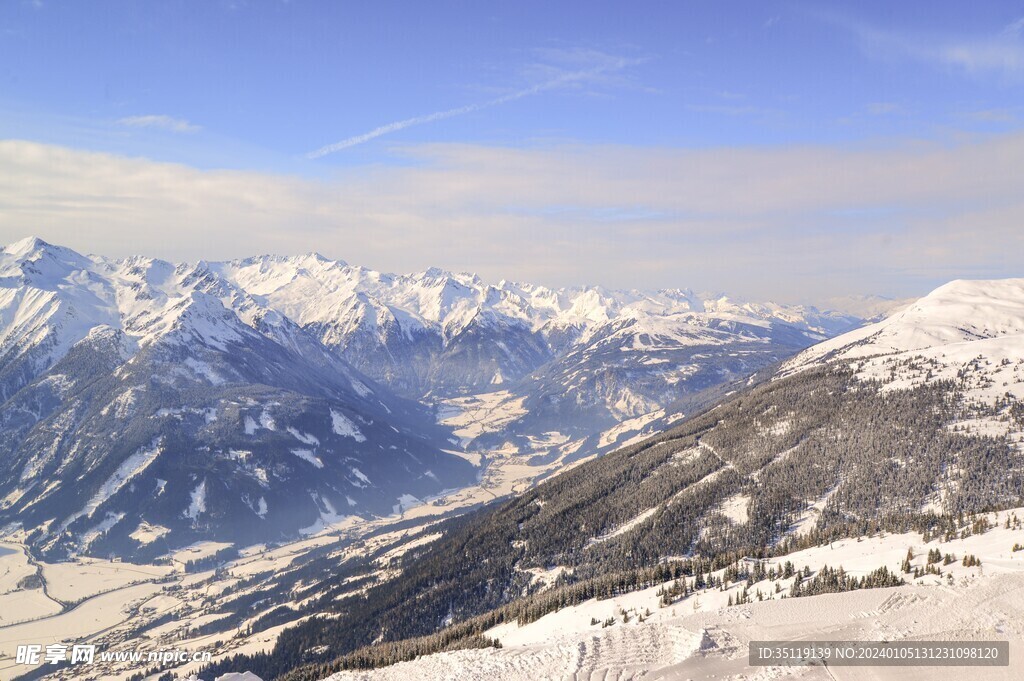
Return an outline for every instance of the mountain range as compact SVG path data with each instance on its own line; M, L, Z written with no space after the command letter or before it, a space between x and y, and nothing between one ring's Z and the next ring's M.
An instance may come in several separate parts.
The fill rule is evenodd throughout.
M28 541L48 553L86 552L130 554L139 560L203 538L247 542L295 536L296 531L354 513L390 513L403 495L421 498L475 481L476 469L462 457L440 450L444 435L429 410L370 382L305 330L202 265L177 265L139 257L116 261L87 257L31 238L7 247L0 254L0 368L0 461L0 524L18 524L29 533Z
M712 572L724 570L742 581L757 560L849 538L915 531L925 537L964 538L986 526L964 527L964 517L1024 505L1024 371L1024 280L953 281L884 320L811 347L782 364L751 376L746 386L664 432L572 468L506 502L407 536L411 548L382 573L357 562L339 561L314 591L330 595L329 617L301 620L308 612L296 607L289 616L302 622L283 632L271 654L226 661L213 669L252 669L265 678L313 679L372 660L385 664L431 651L490 646L501 627L522 625L576 603L647 588L704 588ZM357 595L343 588L357 574L370 580ZM891 574L879 585L894 586L900 580Z
M239 544L285 539L352 515L385 515L474 482L498 452L556 466L599 453L668 425L717 389L861 322L853 317L801 307L746 303L680 290L645 292L590 288L556 289L506 282L488 286L475 276L432 270L410 275L384 274L313 254L295 257L264 256L231 262L176 264L145 257L92 257L30 237L2 249L0 261L0 527L21 526L46 555L115 553L145 559L204 538ZM466 408L481 400L490 405L485 418Z
M265 256L214 265L210 268L305 329L357 369L402 396L437 406L444 421L458 429L462 446L479 451L514 452L567 463L664 427L695 403L702 394L787 357L809 345L861 324L862 318L800 306L737 302L723 295L699 294L689 290L619 291L596 287L554 288L504 281L492 286L473 274L455 274L434 268L410 275L386 274L312 254L296 257ZM458 414L472 408L471 427Z
M1024 506L1024 372L1024 280L954 281L868 325L842 315L679 292L555 291L565 301L553 312L521 294L513 306L493 291L541 290L518 283L490 287L465 274L383 275L313 256L190 264L86 256L33 239L7 246L0 255L0 528L43 561L73 559L66 567L116 570L120 564L83 557L108 555L179 566L160 566L159 609L132 610L129 622L109 632L110 642L213 646L217 657L200 675L250 671L262 678L320 679L338 670L378 666L435 652L487 647L558 611L605 612L602 599L651 590L635 603L722 604L744 594L743 584L794 594L800 581L756 572L763 560L779 568L800 552L917 533L923 542L960 540L984 529L974 515ZM833 588L890 587L934 568L930 552L911 575L868 561L856 587L823 556L805 579L810 594ZM361 298L396 319L387 335L361 315L330 327L323 309ZM396 333L416 360L394 361L404 379L360 356L385 355ZM498 492L486 479L499 471L516 471L525 484ZM446 386L446 362L458 371L479 362L481 384L467 374ZM571 300L604 300L603 314L576 315ZM490 373L514 354L530 371ZM546 357L513 353L525 333ZM443 299L458 316L440 314ZM650 616L638 605L631 621Z

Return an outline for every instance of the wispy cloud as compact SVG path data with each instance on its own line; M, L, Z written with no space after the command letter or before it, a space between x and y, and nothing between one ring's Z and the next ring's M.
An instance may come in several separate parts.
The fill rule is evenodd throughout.
M596 55L601 57L599 64L583 69L567 71L546 65L542 65L549 74L547 78L533 85L488 100L397 121L380 126L369 131L322 147L307 154L307 158L316 159L369 141L382 136L411 127L451 118L494 107L528 97L574 85L590 82L601 76L618 72L632 65L638 64L642 60L603 55L599 53L587 52L592 56Z
M818 12L814 14L827 22L841 27L856 36L863 50L871 56L887 57L902 56L933 65L956 69L974 75L992 74L1017 77L1024 75L1024 17L1000 28L993 28L990 32L973 35L885 29L839 14Z
M1023 32L1024 34L1024 17L1021 17L1006 26L1003 31L1004 34L1015 37L1020 37Z
M997 40L966 42L947 45L935 50L923 50L922 55L952 66L956 66L973 73L990 72L1017 75L1024 74L1024 46L1017 39L1012 40Z
M192 133L201 130L200 126L193 124L187 120L166 115L141 115L122 118L117 121L119 125L136 128L154 128L179 133Z

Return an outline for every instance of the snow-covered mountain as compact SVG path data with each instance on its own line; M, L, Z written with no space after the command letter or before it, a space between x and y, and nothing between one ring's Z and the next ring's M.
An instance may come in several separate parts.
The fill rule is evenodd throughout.
M1020 507L1024 502L1023 411L1017 377L1024 326L1024 289L1019 281L953 282L882 322L810 348L779 367L766 368L706 410L651 438L643 439L526 488L506 503L480 508L451 494L402 515L345 525L310 540L244 551L207 581L172 575L165 591L151 584L156 609L127 604L115 637L126 650L139 643L211 647L216 655L213 667L181 669L215 679L225 672L249 670L264 678L318 680L347 667L338 678L393 678L470 673L551 675L582 668L598 673L689 672L742 673L745 641L785 620L799 621L800 636L830 627L878 639L872 618L835 618L854 609L899 611L930 589L983 602L1009 582L985 582L1012 568L1021 534ZM942 631L990 631L993 622L953 617L942 622ZM362 668L414 658L376 673ZM757 622L751 631L731 626L752 616ZM83 635L113 626L105 623L78 630ZM494 637L506 645L501 651L486 647Z
M671 585L704 601L708 571L725 568L728 582L753 588L761 577L749 572L759 557L777 557L850 538L918 532L926 542L965 539L990 527L964 520L971 515L1021 507L1024 501L1024 280L950 283L882 321L807 349L781 366L769 369L708 409L665 431L571 468L527 490L508 503L481 511L448 526L431 526L399 564L400 580L385 575L359 598L339 607L335 618L310 621L282 634L270 658L238 660L239 670L253 664L279 675L300 660L308 664L286 678L316 680L349 664L336 656L354 652L354 659L401 659L402 645L434 645L435 651L490 645L477 634L505 636L519 648L518 626L576 603ZM916 571L886 565L874 586L888 586L929 574L915 549ZM825 585L808 594L865 586ZM496 654L493 674L506 671ZM669 571L673 563L691 584ZM581 625L595 626L589 613Z
M568 460L582 453L590 454L663 427L682 414L669 408L681 399L730 382L860 323L859 318L802 307L734 302L726 297L683 290L617 291L599 287L553 288L505 281L490 286L471 274L455 274L435 269L408 275L385 274L312 254L298 257L265 256L210 266L265 305L295 321L363 372L403 395L440 404L442 419L455 427L473 422L460 436L472 448ZM479 412L459 418L460 409L487 404L490 419L479 419ZM621 422L638 419L634 426L619 427Z
M456 275L434 269L413 275L389 275L312 255L296 257L265 256L215 266L220 274L309 330L362 371L408 397L418 397L431 392L443 395L482 391L520 377L553 357L536 328L537 315L527 299L500 288L487 286L473 275Z
M951 362L964 357L964 351L974 355L1021 355L1024 350L1024 279L998 280L956 280L942 286L878 323L871 324L818 345L787 363L792 367L805 366L827 360L854 359L880 355L899 355L912 352L928 356L939 353Z
M681 290L646 292L589 288L555 289L516 283L485 284L478 277L433 269L410 275L384 274L313 254L294 257L265 256L224 263L177 264L141 257L118 259L89 256L30 237L0 251L0 482L0 528L13 522L36 529L31 541L53 551L127 551L146 556L195 539L262 542L354 514L386 513L472 481L497 452L517 455L540 475L666 426L682 416L680 405L857 323L857 319L800 307L743 303ZM465 409L474 400L496 405L483 419ZM474 453L465 457L451 451L460 445Z
M781 371L782 376L809 369L833 364L849 367L859 379L879 383L886 390L908 389L949 382L979 408L994 410L994 417L984 420L992 432L1009 433L1005 411L1011 402L1024 397L1024 279L999 280L956 280L944 285L881 322L868 325L814 346L786 362ZM980 423L964 424L964 428L981 428Z
M428 410L375 385L286 316L265 306L204 264L179 265L143 258L117 260L89 257L32 238L4 247L0 261L0 526L18 524L31 531L30 541L53 551L131 551L137 556L204 538L251 542L288 536L300 529L351 514L391 512L394 506L472 482L477 472L465 459L438 449L445 437Z
M858 319L799 307L734 303L723 296L698 295L684 290L643 291L614 291L596 287L558 289L503 281L491 286L472 274L455 274L434 268L411 275L386 274L312 254L296 257L265 256L211 266L222 276L317 335L360 370L410 397L447 397L495 390L525 378L534 370L574 349L615 344L630 350L660 350L673 345L699 346L703 338L720 345L729 333L744 340L766 338L784 328L806 345L852 327Z

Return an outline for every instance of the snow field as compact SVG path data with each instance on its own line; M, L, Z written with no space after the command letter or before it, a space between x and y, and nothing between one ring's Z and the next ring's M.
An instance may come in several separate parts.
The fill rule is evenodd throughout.
M765 566L780 570L787 560L799 570L806 566L815 572L824 566L842 567L850 574L860 577L884 565L897 574L909 548L914 552L913 566L924 567L929 549L937 548L958 558L952 565L938 564L944 575L927 575L902 587L863 590L809 597L785 598L793 579L778 580L779 593L768 579L747 588L752 602L728 607L729 598L736 599L745 583L697 592L660 608L659 586L605 600L594 600L560 610L524 626L508 622L485 633L501 641L503 648L440 653L378 670L339 673L329 678L333 681L362 680L484 678L531 681L538 679L772 679L776 678L921 680L934 678L934 668L831 668L832 677L823 676L820 668L750 668L745 665L751 640L891 640L914 639L963 640L1011 640L1011 668L971 668L972 679L1018 679L1024 672L1024 659L1014 658L1014 651L1024 652L1024 551L1013 552L1014 543L1024 543L1024 529L1007 529L1002 525L1012 512L1024 521L1024 509L987 516L997 526L987 532L946 542L937 540L925 543L918 533L892 534L842 540L769 560ZM969 553L980 558L981 567L963 567L960 560ZM609 627L600 624L611 617L617 621ZM766 600L756 601L758 590Z

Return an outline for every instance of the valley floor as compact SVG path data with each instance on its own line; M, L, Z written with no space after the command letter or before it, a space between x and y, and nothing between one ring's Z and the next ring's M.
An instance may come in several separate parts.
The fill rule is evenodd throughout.
M228 562L220 572L210 569L192 574L184 573L184 563L204 558L229 545L206 541L174 552L170 565L144 565L83 558L60 564L37 563L26 550L21 532L3 537L0 543L0 681L12 679L33 669L16 662L18 644L93 643L106 650L167 650L209 651L215 660L231 655L271 650L285 624L246 636L244 625L215 634L197 635L194 629L224 616L213 613L228 599L261 589L263 577L302 566L317 551L328 550L340 560L381 546L391 549L380 562L382 578L392 576L384 563L412 546L406 538L450 513L459 513L528 488L537 476L557 468L555 461L545 466L528 465L529 454L513 452L491 458L479 483L408 507L399 507L391 517L366 520L353 516L317 527L317 534L279 546L243 548L239 559ZM138 664L108 663L92 670L106 679L125 679L141 670ZM174 617L138 638L132 632L137 625L170 616ZM184 677L203 666L199 663L190 663L175 670ZM257 581L242 591L231 592L248 577ZM245 624L254 621L273 606L255 610ZM62 678L75 678L67 671Z

